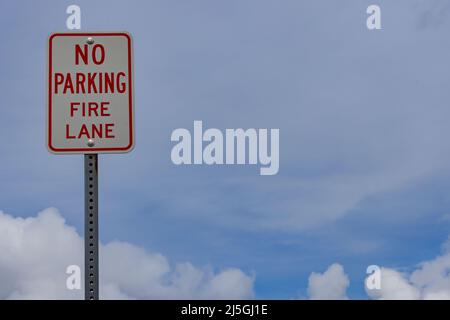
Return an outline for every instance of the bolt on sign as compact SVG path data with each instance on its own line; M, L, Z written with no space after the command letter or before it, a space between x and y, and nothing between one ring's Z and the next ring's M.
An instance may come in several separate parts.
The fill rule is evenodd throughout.
M48 109L47 144L50 151L56 153L81 153L85 154L110 153L122 153L129 152L134 146L133 126L134 120L133 104L132 43L131 37L128 33L120 32L108 33L54 33L50 35L48 42Z

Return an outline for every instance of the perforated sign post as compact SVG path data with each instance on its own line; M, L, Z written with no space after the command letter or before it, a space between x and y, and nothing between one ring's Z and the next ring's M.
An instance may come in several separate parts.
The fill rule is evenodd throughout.
M99 299L98 228L98 153L123 153L131 151L134 145L133 88L132 40L128 33L119 32L84 33L52 33L48 41L48 101L47 146L50 152L58 154L84 154L85 178L85 299L94 300Z

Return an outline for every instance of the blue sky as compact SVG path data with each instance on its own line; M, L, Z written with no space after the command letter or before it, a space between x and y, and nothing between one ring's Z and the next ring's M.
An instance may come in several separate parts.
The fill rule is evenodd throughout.
M132 154L100 156L100 229L102 242L125 241L155 252L162 252L172 260L212 266L216 269L235 267L255 276L255 298L305 298L310 272L322 272L335 261L343 265L350 279L349 298L366 298L363 282L367 265L375 264L408 271L418 263L438 256L450 230L450 162L449 125L450 77L449 6L447 1L330 1L217 1L195 0L187 1L1 1L0 6L1 61L0 174L0 210L14 216L29 217L48 207L57 207L69 224L83 231L83 156L54 156L45 149L45 115L46 39L50 32L65 31L66 6L78 4L82 11L82 31L126 30L134 36L136 145ZM194 120L201 120L207 128L280 128L280 170L277 176L260 176L258 166L174 166L170 160L171 132L178 127L192 129ZM375 2L382 8L382 30L370 31L366 28L366 7Z

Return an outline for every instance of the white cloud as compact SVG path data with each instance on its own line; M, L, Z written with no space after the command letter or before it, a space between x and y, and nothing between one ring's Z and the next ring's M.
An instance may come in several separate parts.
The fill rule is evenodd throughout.
M376 289L370 290L366 288L366 291L369 296L374 299L387 300L412 300L419 299L420 293L418 289L411 284L405 276L405 275L395 270L386 268L381 268L381 285L380 289Z
M404 299L408 300L423 299L446 299L450 300L450 254L448 242L443 245L444 253L432 260L421 263L411 274L401 273L393 269L387 268L381 268L381 288L378 290L370 290L366 288L366 291L371 298L378 299Z
M67 225L57 209L51 208L40 212L37 216L25 219L13 217L0 211L0 284L0 298L19 299L83 299L83 290L66 290L66 280L68 276L65 272L67 267L74 264L83 267L83 239L74 228ZM210 268L198 268L189 263L180 263L172 267L165 256L148 252L143 249L124 242L111 242L100 247L100 268L101 272L100 287L100 297L107 299L188 299L239 299L252 298L254 278L237 269L231 268L216 273Z
M343 268L340 264L334 263L323 273L313 273L309 276L308 287L308 294L310 299L315 300L340 300L347 299L346 291L348 287L350 282L348 277L345 273Z
M370 298L384 300L416 300L420 299L429 300L450 300L450 236L447 241L442 245L443 253L434 259L420 263L411 273L406 273L390 268L381 267L379 273L380 277L380 281L375 281L380 284L380 289L368 289L366 286L366 292ZM323 273L311 273L308 285L308 294L310 299L347 299L346 291L349 285L349 280L343 268L340 264L334 263ZM366 278L365 284L370 277L374 277L376 273L373 273ZM370 280L369 283L375 283Z

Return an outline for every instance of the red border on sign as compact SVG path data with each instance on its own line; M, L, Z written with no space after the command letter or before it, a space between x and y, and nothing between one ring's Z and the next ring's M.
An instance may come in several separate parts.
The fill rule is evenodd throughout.
M132 65L131 38L129 34L120 32L110 33L101 33L54 33L49 38L49 63L48 104L48 148L53 151L58 153L69 152L81 152L86 151L90 153L97 151L130 151L133 147L133 102ZM59 36L63 37L70 36L125 36L128 41L128 60L129 106L129 135L130 139L129 143L126 147L112 148L55 148L52 145L52 42L53 38Z

